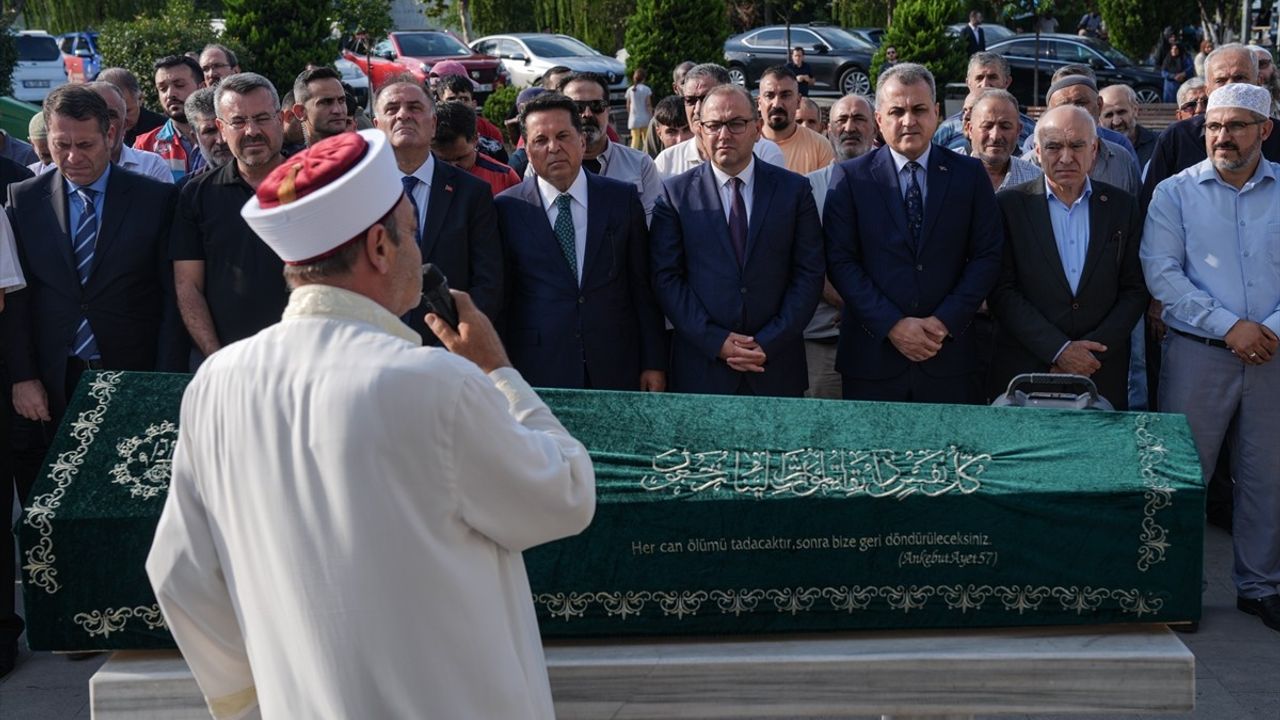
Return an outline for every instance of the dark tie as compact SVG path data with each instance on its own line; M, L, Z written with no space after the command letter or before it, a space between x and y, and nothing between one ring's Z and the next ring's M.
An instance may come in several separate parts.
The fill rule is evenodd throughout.
M582 162L582 166L594 174L598 174L601 172L602 166L598 156L597 158L589 159L584 158Z
M420 181L416 176L410 175L402 176L402 181L404 188L404 192L410 201L414 212L415 221L418 223L415 239L421 248L425 219L420 215L418 203L414 196L414 191L417 185Z
M77 192L83 206L80 221L73 237L73 251L78 275L82 288L88 282L95 252L98 227L93 198L97 191L87 188L82 188ZM101 356L94 336L86 317L82 317L77 328L73 342L73 355L83 360L92 360Z
M919 248L924 217L923 199L917 173L921 170L921 166L915 161L911 161L906 164L906 168L910 171L910 178L905 198L906 211L909 231L914 249Z
M569 194L565 193L559 195L556 200L556 204L558 212L554 226L554 231L564 256L567 261L576 283L577 277L576 246L575 229L571 212L571 204L572 198Z
M744 265L745 261L748 223L744 200L741 191L742 182L738 177L733 177L728 180L732 191L732 198L729 219L729 230L731 240L739 265Z

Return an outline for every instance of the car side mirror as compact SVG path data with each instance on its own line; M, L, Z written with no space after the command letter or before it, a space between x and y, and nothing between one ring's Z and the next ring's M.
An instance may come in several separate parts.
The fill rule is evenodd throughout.
M386 50L381 52L375 52L374 54L387 60L396 60L396 55L394 50Z
M528 64L530 61L529 57L524 53L520 52L509 54L511 55L507 56L511 61L522 62Z

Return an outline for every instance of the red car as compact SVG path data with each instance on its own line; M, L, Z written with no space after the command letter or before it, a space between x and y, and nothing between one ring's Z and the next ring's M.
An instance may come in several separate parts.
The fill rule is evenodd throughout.
M373 46L372 52L364 54L365 45L361 40L344 48L343 57L358 66L370 79L372 92L376 92L389 78L406 73L425 83L433 65L446 60L457 61L466 67L470 77L476 85L475 98L481 105L495 88L507 84L507 77L499 59L491 56L475 53L452 34L444 31L426 30L395 32Z

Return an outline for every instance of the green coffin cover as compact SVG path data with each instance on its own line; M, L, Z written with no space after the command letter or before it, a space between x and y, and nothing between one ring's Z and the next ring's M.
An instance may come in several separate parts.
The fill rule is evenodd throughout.
M598 509L591 527L581 535L527 551L525 559L544 636L593 636L1191 621L1199 619L1204 496L1196 454L1185 419L1176 415L548 390L540 393L569 430L587 446L597 467ZM39 651L172 647L145 575L144 562L164 499L181 395L189 376L102 372L82 380L19 528L30 644Z

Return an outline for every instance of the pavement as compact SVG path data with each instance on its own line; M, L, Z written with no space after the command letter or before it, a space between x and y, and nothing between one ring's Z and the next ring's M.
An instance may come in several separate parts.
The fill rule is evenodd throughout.
M1235 610L1235 594L1230 575L1232 557L1230 536L1216 527L1206 527L1204 609L1199 633L1178 635L1196 657L1196 708L1193 713L1150 717L1207 720L1280 720L1280 633L1267 629L1258 619ZM31 652L22 647L18 668L0 682L0 718L7 720L89 720L89 679L107 658L105 654L77 662L60 655ZM1027 715L1001 717L1022 720L1103 720L1127 716Z

